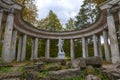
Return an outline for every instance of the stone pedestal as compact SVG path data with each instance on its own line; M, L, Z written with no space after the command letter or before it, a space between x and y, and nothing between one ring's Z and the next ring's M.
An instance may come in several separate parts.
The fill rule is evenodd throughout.
M59 52L58 54L58 58L61 59L65 59L65 52Z

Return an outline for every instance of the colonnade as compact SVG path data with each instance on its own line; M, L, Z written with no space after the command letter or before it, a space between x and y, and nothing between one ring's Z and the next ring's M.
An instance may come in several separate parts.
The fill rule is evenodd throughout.
M31 60L39 58L38 57L38 42L40 37L34 36L28 35L28 34L24 32L24 33L21 32L15 28L13 27L15 26L14 24L15 14L16 16L15 12L16 8L15 9L14 6L12 8L7 10L3 8L4 9L0 8L0 36L1 38L2 25L3 18L3 14L7 12L7 16L4 34L3 33L4 37L2 49L2 54L1 58L3 63L10 62L14 60L19 61L17 62L23 61L25 60L27 52L26 50L27 38L29 36L32 38L32 43L31 56ZM94 50L94 56L97 56L103 59L103 55L101 47L101 40L100 36L103 36L104 43L105 55L105 60L110 61L112 60L113 63L119 63L120 61L120 55L118 41L116 33L117 32L116 29L115 20L113 16L114 13L112 11L111 13L111 8L114 6L112 6L109 8L104 7L104 5L107 5L107 3L100 6L101 9L106 9L107 11L106 23L108 27L98 33L93 33L92 35L88 36L85 35L79 37L78 35L77 39L82 39L82 53L81 53L83 58L85 58L89 57L88 42L88 37L92 37ZM46 40L45 54L45 58L49 58L50 56L50 40L53 38L49 37ZM74 58L74 39L76 39L71 36L69 39L70 41L70 57L72 61ZM119 7L117 12L114 12L117 13L118 13L119 19L119 25L120 23L120 12ZM17 42L16 42L18 38L18 49L16 49ZM110 44L108 44L108 39L110 40ZM61 36L56 36L57 38ZM111 53L111 58L110 55L110 51ZM17 26L21 27L18 25L17 25ZM103 27L102 25L101 27ZM82 33L84 34L84 32ZM71 35L70 33L69 35ZM109 34L109 38L108 36ZM110 45L110 49L109 47ZM16 57L17 55L17 59Z

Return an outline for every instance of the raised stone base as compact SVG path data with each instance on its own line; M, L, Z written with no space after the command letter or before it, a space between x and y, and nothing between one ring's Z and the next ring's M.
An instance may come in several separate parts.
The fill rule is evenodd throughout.
M62 52L58 53L58 58L61 59L65 59L65 52Z

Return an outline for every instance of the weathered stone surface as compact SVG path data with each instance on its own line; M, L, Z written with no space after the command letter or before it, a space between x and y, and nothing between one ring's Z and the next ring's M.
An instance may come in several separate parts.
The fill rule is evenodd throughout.
M120 78L120 70L119 65L114 65L113 67L113 64L110 68L108 67L105 68L101 71L107 76L109 76L107 77L111 80L119 80Z
M87 66L86 68L87 74L93 74L94 72L94 68L91 66Z
M86 66L86 60L83 58L78 58L72 61L72 66L75 68L85 68Z
M67 61L66 64L67 67L70 68L71 68L72 64L71 61Z
M23 73L8 73L8 74L1 76L0 75L0 80L21 80L23 77Z
M12 67L14 66L10 64L6 64L0 63L0 67Z
M60 65L65 65L67 60L66 59L62 59L52 58L45 58L43 57L38 60L40 61L50 63L56 63L60 62L62 64Z
M45 69L48 71L57 71L62 69L62 66L56 63L56 64L50 66Z
M44 63L36 63L35 65L37 66L34 67L35 71L43 71L44 69Z
M86 65L90 65L98 67L101 67L102 63L101 59L99 58L101 57L90 57L86 58Z
M50 77L50 80L59 80L66 77L70 77L78 75L80 75L80 69L78 68L74 69L70 69L57 71L52 71L48 72L48 76Z
M85 79L86 80L101 80L98 76L92 75L87 75Z
M33 66L24 66L24 70L27 71L31 70L35 67Z
M115 68L120 69L120 64Z

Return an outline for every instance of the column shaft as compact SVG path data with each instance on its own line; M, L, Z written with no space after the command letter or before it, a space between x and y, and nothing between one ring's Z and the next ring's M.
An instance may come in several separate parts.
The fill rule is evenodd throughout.
M12 60L15 60L16 54L16 47L17 35L17 31L15 29L12 34L12 35L11 48L11 56Z
M50 55L50 39L47 39L46 45L45 58L49 58L50 57L49 53Z
M99 56L98 49L98 44L97 43L98 39L96 35L93 35L94 48L94 56Z
M101 39L99 35L98 37L98 50L100 58L103 59L102 51L101 44Z
M71 56L71 61L74 60L74 42L72 38L70 41L70 46L71 44L70 48L71 46L70 50Z
M110 45L112 56L112 62L115 63L119 63L120 62L120 58L119 49L117 38L115 25L113 15L112 14L108 14L107 17L107 21L109 33L110 39Z
M86 58L88 53L87 52L87 46L86 48L87 45L86 40L83 36L82 41L82 54L83 58Z
M26 56L26 43L27 35L25 33L23 36L22 47L22 49L21 54L22 52L21 57L21 61L24 61Z
M103 33L104 43L105 55L105 59L108 61L110 61L110 51L109 50L108 39L107 33L104 29Z
M120 11L118 12L119 20L119 29L120 27Z
M35 47L34 54L35 54L34 58L37 59L38 55L38 38L35 38Z
M3 15L3 11L0 11L0 39L1 39L2 27L2 21Z
M33 38L32 41L32 49L31 60L36 59L38 54L38 38Z
M9 13L7 19L6 26L5 30L4 39L2 50L2 62L11 62L10 58L11 59L10 57L11 55L10 52L11 45L12 33L13 29L14 15L11 13Z
M35 45L35 41L34 43L35 39L33 37L32 39L32 49L31 56L31 60L35 59L34 58L34 53Z
M22 36L19 36L18 49L17 56L17 60L18 62L21 61L21 57L22 45Z

